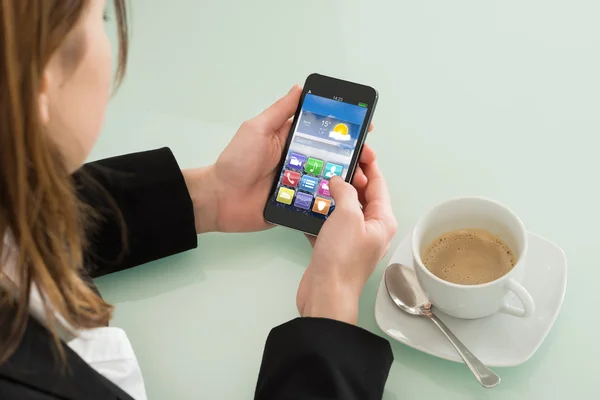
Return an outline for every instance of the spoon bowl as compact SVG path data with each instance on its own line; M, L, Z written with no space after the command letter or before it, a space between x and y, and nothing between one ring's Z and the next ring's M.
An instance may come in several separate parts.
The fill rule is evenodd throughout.
M423 315L431 310L431 305L426 295L421 288L418 282L414 270L402 264L392 264L386 269L384 279L386 288L390 296L396 305L404 311L413 315Z

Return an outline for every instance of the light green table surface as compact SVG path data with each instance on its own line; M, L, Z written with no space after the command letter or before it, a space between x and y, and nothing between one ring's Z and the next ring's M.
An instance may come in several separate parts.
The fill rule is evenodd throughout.
M487 392L476 383L465 366L435 358L394 342L394 361L383 399L600 399L600 346L597 341L600 319L595 302L600 291L600 191L598 187L600 131L600 2L596 0L473 0L467 1L269 0L247 1L150 0L133 2L130 63L126 81L111 104L105 128L92 159L169 145L184 168L212 163L244 120L253 116L313 71L373 85L381 95L374 119L377 131L367 140L376 151L389 184L399 227L391 249L399 243L419 216L435 203L456 195L485 195L507 204L520 215L529 229L554 241L565 250L569 263L568 290L561 314L542 347L527 363L515 368L496 369L504 380L499 387ZM297 316L295 301L297 286L312 252L301 234L281 228L256 234L210 234L199 237L199 249L96 280L104 296L118 307L113 324L127 330L140 361L150 399L251 399L266 337L272 327ZM376 290L387 260L379 264L361 299L359 325L381 336L373 314Z

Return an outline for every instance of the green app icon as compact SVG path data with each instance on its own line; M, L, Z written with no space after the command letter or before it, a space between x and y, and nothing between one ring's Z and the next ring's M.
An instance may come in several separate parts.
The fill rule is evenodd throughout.
M305 172L311 174L316 175L320 175L323 169L324 163L324 161L310 157L309 157L305 165Z

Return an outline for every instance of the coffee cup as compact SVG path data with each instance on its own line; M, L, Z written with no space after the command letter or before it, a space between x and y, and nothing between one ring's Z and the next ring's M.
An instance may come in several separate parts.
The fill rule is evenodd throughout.
M454 317L468 319L482 318L498 312L524 318L531 316L535 307L534 301L528 292L520 283L524 275L528 244L527 233L521 220L514 212L497 202L482 197L461 197L446 201L434 207L418 221L412 233L412 250L417 278L422 288L426 292L431 303L439 310ZM430 271L423 262L423 255L432 242L445 233L462 229L477 229L484 230L500 238L512 251L514 258L514 265L508 272L494 280L480 284L456 284L440 278ZM520 300L522 307L516 307L508 303L507 296L512 292Z

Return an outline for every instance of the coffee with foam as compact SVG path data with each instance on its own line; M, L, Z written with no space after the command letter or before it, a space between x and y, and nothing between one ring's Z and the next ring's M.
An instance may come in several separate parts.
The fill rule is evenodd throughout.
M453 283L464 285L473 285L482 284L496 280L510 271L514 266L516 261L513 252L505 242L497 236L484 229L469 229L452 230L440 236L428 245L422 257L423 263L428 270L441 279Z

